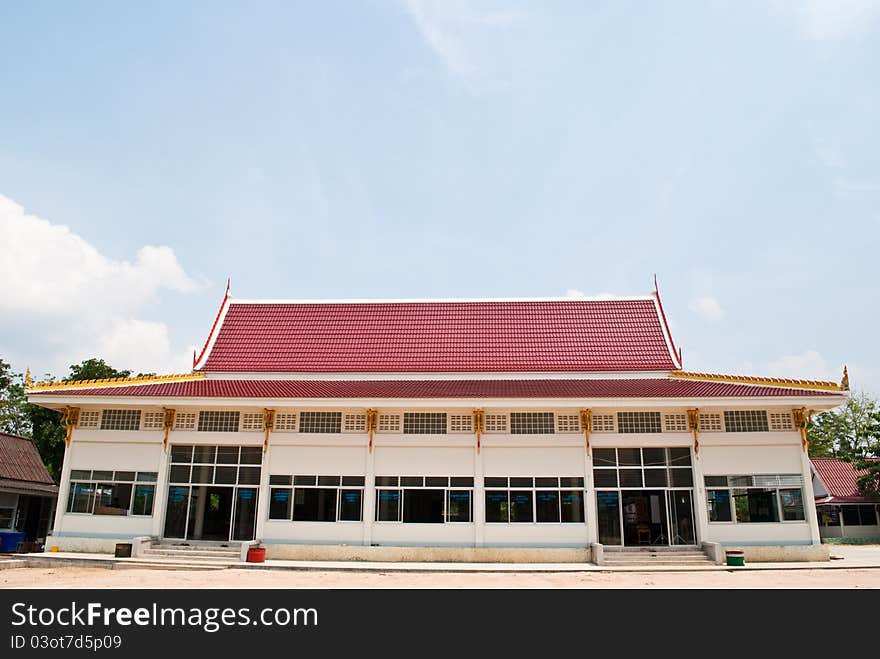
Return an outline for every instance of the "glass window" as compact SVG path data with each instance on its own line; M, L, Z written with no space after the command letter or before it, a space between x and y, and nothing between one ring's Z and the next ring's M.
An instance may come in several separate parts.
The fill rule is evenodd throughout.
M444 523L444 490L438 489L413 489L404 489L403 516L403 523Z
M291 485L292 479L291 475L270 475L269 480L269 485Z
M619 474L621 488L640 488L643 486L642 475L642 469L620 469Z
M240 413L237 411L201 411L199 414L197 430L204 432L239 432ZM197 452L200 447L196 447ZM213 462L213 459L209 461Z
M157 472L138 472L136 480L139 482L156 482L158 476Z
M172 445L171 450L171 463L192 463L193 446L189 445Z
M290 520L292 515L291 500L292 490L288 488L272 488L270 498L269 520Z
M645 487L668 487L667 470L665 469L661 469L653 468L653 469L644 469L644 479Z
M724 490L708 490L707 497L707 502L709 514L709 521L714 522L729 522L733 521L730 499L730 490L722 489Z
M662 433L662 428L661 416L660 412L618 412L618 433Z
M194 449L193 462L200 464L215 464L216 446L195 446Z
M618 451L618 455L619 465L624 466L641 466L641 450L637 448L620 448Z
M336 511L337 489L325 488L295 488L293 506L293 521L302 521L336 522Z
M94 483L86 483L72 482L69 494L67 512L78 513L92 513L95 496Z
M148 516L152 515L155 490L155 485L143 485L139 484L135 486L132 507L132 515L141 515Z
M673 487L692 487L693 483L693 479L692 470L689 468L680 468L676 469L674 468L669 470L669 473L671 477Z
M508 494L507 490L491 490L485 492L486 511L486 522L500 522L505 523L509 522L509 517Z
M617 460L616 449L593 449L592 453L593 457L594 466L617 466Z
M468 490L451 490L447 492L447 522L472 522L472 492Z
M534 522L533 511L533 491L511 490L509 499L510 523Z
M403 416L403 434L447 434L447 416L445 412L405 412Z
M342 426L342 412L311 412L305 411L300 413L300 418L299 433L340 433Z
M377 521L400 521L401 497L401 490L379 490L377 493L378 506L377 504Z
M776 501L776 490L765 488L752 488L748 489L735 489L733 492L737 523L779 522Z
M365 483L365 478L362 476L343 476L341 481L343 486L356 486L363 487Z
M560 477L560 486L567 487L584 488L584 477Z
M536 521L541 522L556 523L560 522L559 495L558 490L549 491L541 490L537 490L535 494L536 508Z
M680 447L676 448L672 448L668 449L669 463L670 465L679 466L691 466L691 452L690 448L684 447Z
M239 460L239 447L219 446L217 449L216 462L219 464L238 464Z
M240 464L247 465L260 465L262 462L262 458L263 452L262 447L241 447L240 452Z
M94 511L94 515L128 515L129 509L131 504L132 486L130 483L121 484L101 483L96 485L95 492L96 497Z
M605 487L618 487L617 473L617 469L594 469L593 473L594 481L594 487L598 488Z
M727 432L765 432L769 431L767 412L762 410L740 410L736 411L724 411L725 428Z
M508 485L508 477L484 477L484 487L488 488L491 487L499 487L506 488Z
M15 520L14 521L15 508L5 507L0 508L0 529L11 529Z
M339 520L344 521L362 521L362 490L356 489L342 489L340 493Z
M789 521L797 520L801 521L805 519L802 492L800 489L780 489L779 493L782 512L782 520Z
M584 514L584 493L580 490L564 490L560 492L561 520L564 523L582 523L585 521Z
M393 486L395 487L399 485L399 478L395 476L376 476L375 479L376 486Z
M555 433L554 413L550 412L512 412L510 415L510 430L511 434L551 434Z
M474 477L450 477L450 483L452 487L473 487L474 483Z
M103 430L139 430L140 426L141 410L105 409L102 413L100 428Z
M257 485L260 483L261 467L247 467L243 466L238 469L238 484ZM218 471L222 468L221 467L217 467Z
M135 472L131 471L116 471L114 474L113 480L118 481L125 481L129 482L135 480Z
M215 473L215 483L220 484L235 484L237 479L237 474L238 468L234 466L217 466Z

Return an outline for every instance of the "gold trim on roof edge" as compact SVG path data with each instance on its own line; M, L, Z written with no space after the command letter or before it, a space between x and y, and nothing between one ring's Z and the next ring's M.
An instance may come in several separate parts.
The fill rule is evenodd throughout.
M26 393L37 393L49 391L64 390L82 388L94 388L110 386L114 387L121 386L202 380L206 378L205 373L199 373L142 376L125 378L111 378L75 381L47 382L34 384L26 390Z
M771 386L787 388L813 389L845 393L849 389L841 385L830 381L805 380L782 378L761 377L677 371L670 372L670 378L703 381L728 382L746 384Z

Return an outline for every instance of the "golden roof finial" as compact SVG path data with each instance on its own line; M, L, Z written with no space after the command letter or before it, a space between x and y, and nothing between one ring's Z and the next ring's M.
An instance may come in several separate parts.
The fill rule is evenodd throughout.
M842 381L841 382L841 388L848 391L850 388L848 373L847 367L848 366L844 365Z
M24 376L24 381L25 389L29 389L32 387L33 383L30 370L28 367Z

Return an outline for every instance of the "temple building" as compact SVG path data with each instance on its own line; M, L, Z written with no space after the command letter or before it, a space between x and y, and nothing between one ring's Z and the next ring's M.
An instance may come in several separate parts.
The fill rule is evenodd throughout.
M376 301L251 301L225 296L201 354L195 355L191 374L30 385L28 400L63 413L68 434L54 528L46 544L65 551L113 551L114 543L133 541L155 545L261 543L270 558L357 558L383 560L477 560L600 561L611 552L640 548L682 548L717 556L718 547L742 548L752 560L819 560L829 556L820 539L806 433L812 415L841 405L849 395L847 378L841 383L685 372L656 288L650 295L617 298Z

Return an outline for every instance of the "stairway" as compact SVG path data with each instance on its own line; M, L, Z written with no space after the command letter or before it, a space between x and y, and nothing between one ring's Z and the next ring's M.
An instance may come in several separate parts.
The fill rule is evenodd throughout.
M690 567L697 566L711 566L715 564L705 552L695 547L614 547L604 546L604 555L603 566L628 567L661 566L665 567L676 566Z
M240 543L234 542L218 544L212 543L175 543L154 541L151 546L143 550L142 560L156 560L166 562L178 562L182 563L227 565L241 562L241 552Z

